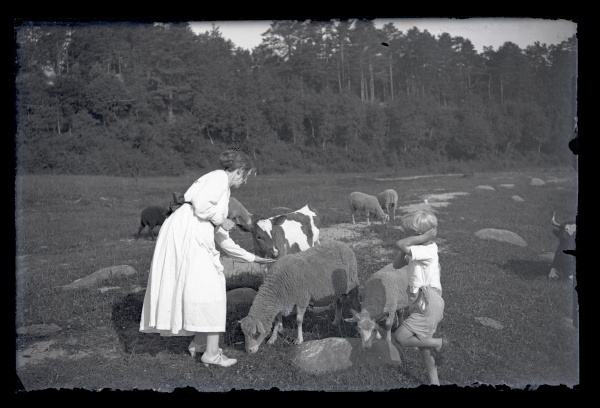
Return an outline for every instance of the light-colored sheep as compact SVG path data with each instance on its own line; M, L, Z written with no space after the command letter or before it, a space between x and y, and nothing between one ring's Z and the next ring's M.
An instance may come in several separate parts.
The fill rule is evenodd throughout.
M383 225L390 218L383 210L376 196L370 195L360 192L352 192L349 196L348 200L352 218L352 223L355 224L355 212L361 212L365 213L367 221L367 225L370 225L370 216L371 214L380 219Z
M383 209L387 211L388 217L395 219L395 213L397 206L398 200L398 196L397 192L393 189L387 189L377 195L378 201ZM392 211L393 217L390 217L390 211Z
M153 229L157 226L161 226L164 222L169 213L169 209L158 206L151 206L144 209L141 214L140 222L140 226L138 231L135 237L138 239L143 229L147 226L149 230L150 237L154 240L154 236Z
M358 304L358 285L357 262L355 254L347 244L337 241L327 241L318 246L280 258L273 264L269 273L260 287L247 316L240 321L245 338L245 348L248 353L254 354L272 329L272 334L267 343L272 345L283 328L282 317L289 315L296 306L297 337L293 344L303 344L302 325L304 314L310 303L318 305L335 303L335 316L333 324L337 326L341 321L343 303L348 296L354 304Z
M235 223L249 229L252 224L252 215L235 197L230 197L229 201L228 212L228 218L235 222Z
M356 322L362 341L362 346L366 349L370 349L374 337L380 337L379 328L379 322L384 319L385 331L385 339L391 343L391 335L392 327L396 318L399 326L402 320L404 310L409 304L407 291L408 281L407 265L400 269L394 269L391 264L372 274L366 282L361 292L361 311L357 312L353 309L349 310L353 316L344 320L348 322Z

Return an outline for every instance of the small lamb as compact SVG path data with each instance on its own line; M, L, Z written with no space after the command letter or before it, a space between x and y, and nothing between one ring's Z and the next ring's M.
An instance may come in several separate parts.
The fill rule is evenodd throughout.
M367 225L370 225L370 215L372 214L381 220L382 224L385 224L388 219L389 221L389 215L385 214L376 196L370 195L360 192L352 192L349 196L348 200L352 218L352 224L355 224L355 211L364 212L367 219Z
M155 238L153 232L154 228L163 224L169 212L169 209L158 206L151 206L144 209L141 214L140 226L137 234L136 235L136 239L138 239L143 229L148 226L150 235L153 241Z
M393 219L395 219L395 213L397 206L398 200L398 196L397 192L393 189L387 189L377 195L378 201L382 208L387 211L388 217L390 216L390 210L394 211L393 212Z
M302 325L304 314L310 303L321 304L328 304L335 301L335 316L333 324L337 326L341 321L343 303L348 296L358 305L358 287L359 283L356 256L347 244L337 241L327 241L319 246L315 246L301 252L286 255L276 261L260 287L247 316L240 321L245 338L245 348L248 353L254 354L272 329L272 333L267 344L273 344L276 340L279 332L283 331L282 317L289 315L296 306L297 337L293 343L298 345L303 343Z
M252 215L235 197L230 197L229 201L228 212L228 218L235 222L237 226L240 225L244 228L250 228L252 224Z
M379 322L384 319L385 333L385 340L392 342L391 330L396 317L399 326L402 321L404 308L409 306L408 293L407 295L408 277L407 266L395 270L391 264L372 274L366 282L361 292L362 297L360 313L350 309L353 316L344 320L348 322L356 322L359 333L362 339L362 345L364 349L370 349L374 337L380 338L379 327Z

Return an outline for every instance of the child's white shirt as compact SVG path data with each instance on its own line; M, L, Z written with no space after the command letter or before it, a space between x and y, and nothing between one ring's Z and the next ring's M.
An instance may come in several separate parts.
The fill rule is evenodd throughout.
M432 243L425 245L414 245L409 247L408 261L408 267L409 285L412 293L417 293L419 288L426 285L442 290L440 278L440 268L438 254L438 248L436 243Z

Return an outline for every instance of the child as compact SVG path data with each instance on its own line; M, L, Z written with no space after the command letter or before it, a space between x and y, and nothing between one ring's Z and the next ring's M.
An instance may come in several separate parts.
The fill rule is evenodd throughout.
M439 385L437 366L443 365L450 342L446 339L432 337L443 317L444 305L440 280L440 270L437 245L433 240L437 234L437 218L432 212L424 210L418 210L402 217L402 224L406 231L413 231L416 235L399 240L396 245L401 251L392 264L397 270L408 264L409 283L407 290L411 304L409 308L409 315L395 332L393 338L404 347L418 347L428 374L430 384Z

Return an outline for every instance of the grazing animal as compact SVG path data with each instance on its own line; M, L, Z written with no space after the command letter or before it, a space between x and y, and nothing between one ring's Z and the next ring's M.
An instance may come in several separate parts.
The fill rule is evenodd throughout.
M246 229L251 228L252 222L252 215L235 197L230 197L229 201L228 212L228 218L235 222L236 224L241 226Z
M341 321L343 303L348 296L358 305L358 287L359 283L356 256L347 244L337 241L327 241L321 245L310 248L304 251L279 258L272 266L271 270L260 287L247 316L240 321L245 340L245 348L248 353L255 354L267 335L273 330L267 344L272 344L276 341L278 334L283 329L282 316L288 316L296 306L297 336L293 344L303 344L302 324L304 315L310 303L321 304L330 304L335 301L335 317L332 323L337 326Z
M555 253L551 269L548 278L551 279L557 278L561 275L571 278L575 269L575 256L574 256L576 248L576 223L571 220L565 221L560 223L556 221L554 213L552 219L553 231L554 235L559 239L559 243Z
M140 225L138 232L136 235L136 239L138 239L143 229L147 226L149 229L150 236L154 241L153 229L157 226L162 225L169 213L169 209L158 206L151 206L144 209L141 214Z
M352 218L352 223L355 224L355 212L361 212L366 215L367 225L370 225L370 215L373 215L380 219L383 225L389 219L389 215L385 214L376 196L370 195L360 192L353 192L349 195L348 200Z
M382 208L387 211L388 217L395 219L395 213L397 206L398 200L398 196L397 192L393 189L387 189L377 195L378 201ZM393 213L393 218L389 216L391 210Z
M244 231L252 233L255 254L264 257L276 258L306 250L309 248L320 244L319 237L320 232L316 224L317 214L306 205L297 211L271 217L266 219L258 219L252 222L249 228L242 225L239 226Z
M392 265L389 265L371 275L365 283L361 293L361 311L357 313L354 309L350 310L352 317L343 320L347 322L355 322L362 341L363 349L370 349L374 337L380 338L379 322L383 320L385 329L385 339L390 342L392 341L391 333L394 322L400 325L402 321L404 309L409 306L409 302L407 290L408 282L408 276L407 265L400 269L394 269Z

